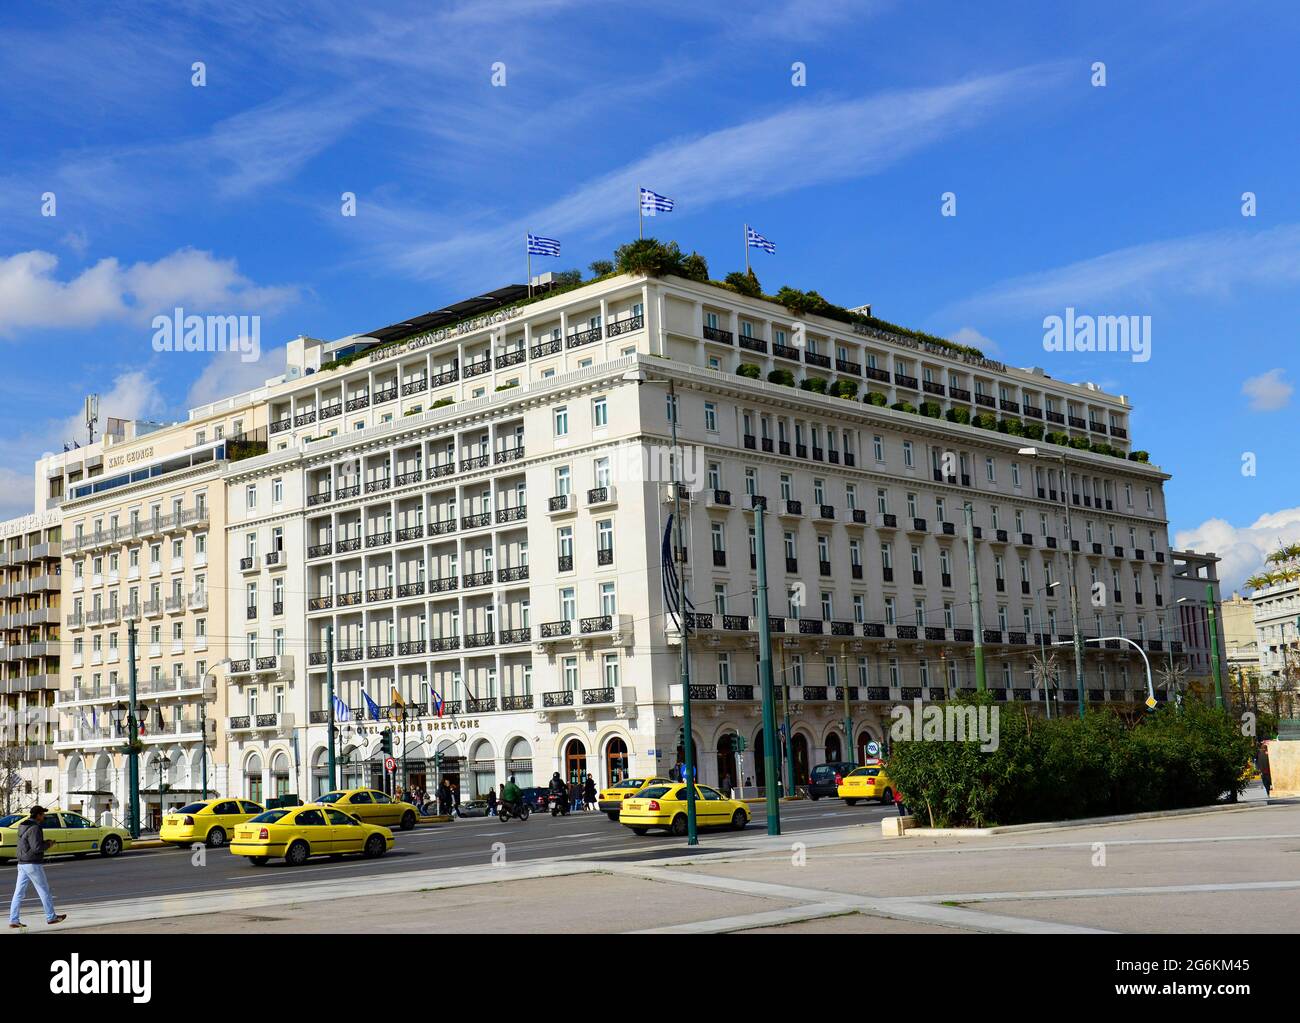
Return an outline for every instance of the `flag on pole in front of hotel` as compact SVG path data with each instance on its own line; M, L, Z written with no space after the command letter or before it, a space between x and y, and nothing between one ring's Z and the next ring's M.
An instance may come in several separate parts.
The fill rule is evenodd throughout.
M434 711L439 718L443 717L444 709L444 700L440 693L431 689L431 692Z
M365 690L362 688L361 692L367 708L373 720L377 721L381 720L378 706Z
M694 607L689 598L684 595L680 576L678 574L672 548L672 533L674 517L670 512L668 517L661 546L661 570L663 593L666 610L672 619L679 632L682 631L683 606L688 614L694 614Z
M347 722L351 720L350 709L340 696L336 693L333 698L334 715L336 722Z
M540 255L558 257L560 253L560 244L559 240L527 233L527 251L529 255Z
M640 191L640 204L641 212L645 215L654 216L659 212L672 212L676 203L672 199L641 186Z
M775 254L775 244L746 225L746 232L747 248L758 248L770 254Z

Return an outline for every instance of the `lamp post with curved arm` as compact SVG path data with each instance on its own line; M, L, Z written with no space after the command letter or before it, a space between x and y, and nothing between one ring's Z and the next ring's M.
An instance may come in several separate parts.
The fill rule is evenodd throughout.
M200 700L201 765L201 773L202 799L206 801L208 797L207 772L206 706L206 696L201 693ZM205 671L203 678L205 684L202 688L206 688L206 680L219 668L228 667L232 662L231 658L225 658Z
M1128 644L1138 651L1142 658L1144 663L1148 686L1148 708L1154 710L1155 700L1151 669L1149 659L1140 644L1124 636L1106 636L1087 639L1086 643L1100 643L1112 640L1120 641ZM1055 646L1071 646L1070 642L1061 641L1051 644Z

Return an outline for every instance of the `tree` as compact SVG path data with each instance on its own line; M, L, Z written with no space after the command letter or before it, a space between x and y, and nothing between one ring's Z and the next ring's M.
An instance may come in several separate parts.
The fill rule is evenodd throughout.
M684 258L677 243L673 241L665 243L653 238L643 238L628 243L618 248L615 253L615 266L618 272L641 276L658 277L670 274L684 275L682 265Z
M709 270L707 262L703 256L697 252L693 251L687 256L682 258L680 270L681 276L700 282L709 282Z
M724 283L739 293L748 297L757 298L762 298L762 290L758 280L752 269L745 272L731 272L724 278Z
M22 783L18 770L21 764L19 746L7 743L0 747L0 808L6 816L17 809L19 789Z
M575 268L566 270L553 272L553 287L558 289L567 287L576 286L582 282L582 272L578 269Z
M602 277L614 273L614 263L609 260L595 260L590 263L588 268L593 277Z

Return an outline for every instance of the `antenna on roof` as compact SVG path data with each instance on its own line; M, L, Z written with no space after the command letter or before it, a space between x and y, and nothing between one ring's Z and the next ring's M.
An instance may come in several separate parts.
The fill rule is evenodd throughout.
M89 443L93 444L94 440L95 427L99 417L99 396L96 394L91 394L85 399L84 414L84 419L88 428L89 438Z

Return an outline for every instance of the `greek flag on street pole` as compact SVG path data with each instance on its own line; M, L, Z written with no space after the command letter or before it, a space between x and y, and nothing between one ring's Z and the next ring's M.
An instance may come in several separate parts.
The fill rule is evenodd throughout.
M752 228L747 226L747 246L751 248L758 248L770 254L775 254L775 244L756 232Z
M640 187L640 204L642 213L653 217L659 212L672 212L676 203L671 198L661 195L647 188Z
M527 233L527 251L529 255L533 254L558 257L560 253L560 242L556 239L535 235Z
M693 614L695 609L689 598L684 595L673 555L672 544L673 515L669 513L661 547L661 569L663 592L667 612L680 632L684 631L682 617L683 603L687 614Z
M350 709L338 694L335 694L333 698L334 714L336 722L347 722L351 720Z

